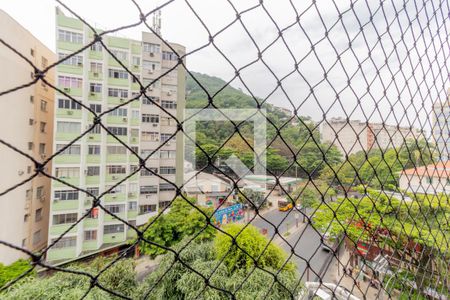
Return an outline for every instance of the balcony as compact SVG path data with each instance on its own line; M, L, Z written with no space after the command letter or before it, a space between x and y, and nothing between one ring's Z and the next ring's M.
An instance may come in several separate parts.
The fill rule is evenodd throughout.
M79 155L72 155L58 154L52 161L57 164L79 164L81 160L81 156Z
M87 142L100 142L101 140L101 134L87 134L86 136Z
M105 176L105 181L108 182L114 183L118 182L127 176L126 174L115 174L113 175L109 174Z
M82 75L83 73L83 68L82 64L78 65L73 65L61 64L57 66L57 69L59 73L64 73L76 75Z
M119 105L124 103L128 101L129 99L118 97L114 97L108 96L108 99L107 100L108 104Z
M125 202L126 200L126 194L122 193L116 193L112 194L106 194L103 198L106 203L112 203L121 202Z
M108 77L108 81L107 79L108 85L110 85L124 87L128 87L130 83L129 79L114 78Z
M81 119L82 114L81 110L61 109L57 108L59 109L56 109L56 116L62 118Z
M79 206L79 200L54 200L52 206L52 211L59 211L74 210L78 210Z
M118 136L116 135L115 137L111 135L108 134L107 139L107 143L121 143L116 139L118 139L125 143L128 143L128 136Z
M98 176L86 176L85 179L86 184L90 185L99 184L100 180L100 177Z
M108 66L118 67L122 67L117 60L110 56L108 59ZM128 67L129 61L127 60L120 60L123 65L127 67Z
M127 218L130 219L136 219L138 214L138 211L136 210L129 210L127 213Z
M72 226L74 224L60 224L58 225L54 225L50 226L49 233L51 235L57 236L62 234ZM76 226L70 230L69 233L73 233L77 231L77 226Z
M103 56L103 52L101 51L89 51L89 55L88 55L90 59L102 60Z
M89 74L89 80L102 80L103 78L103 73L99 72L94 72L90 71Z
M118 233L104 234L103 237L103 243L109 244L112 243L116 243L123 242L126 240L124 232L120 232Z
M110 215L106 213L104 215L104 222L114 222L119 221L119 220ZM127 214L125 213L127 212L123 212L119 213L115 213L115 215L122 219L126 219Z
M70 178L66 177L60 177L59 179L67 183L75 186L79 186L80 182L80 178L78 177L74 177ZM68 187L67 185L55 180L52 180L54 188L55 187Z
M83 228L86 229L93 228L97 228L98 226L98 219L92 218L85 218L83 221Z
M122 163L127 163L127 158L129 157L125 154L116 154L112 155L107 155L106 158L106 162L109 163L117 163L115 162Z
M84 241L82 245L83 252L84 251L91 251L95 250L99 248L97 240L93 240L91 241Z
M77 253L76 252L76 247L69 247L65 248L60 248L54 249L52 248L47 251L47 255L46 257L48 261L56 261L68 259L72 259L72 258L76 257Z
M106 119L108 124L123 125L127 125L128 123L128 117L116 116L107 116L107 118Z
M81 97L82 95L82 88L64 87L57 87L60 89L71 96L77 97Z
M87 155L86 158L87 163L100 163L101 157L100 155Z
M69 52L74 52L80 50L84 45L81 43L74 43L62 41L57 41L57 49L66 50L71 51Z

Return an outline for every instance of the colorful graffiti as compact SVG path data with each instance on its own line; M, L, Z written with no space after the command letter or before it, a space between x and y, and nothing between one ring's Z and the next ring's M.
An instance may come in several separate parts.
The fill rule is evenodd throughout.
M229 223L233 223L240 220L244 218L244 211L242 205L243 204L237 204L221 209L219 209L214 215L214 222L216 226L224 225Z

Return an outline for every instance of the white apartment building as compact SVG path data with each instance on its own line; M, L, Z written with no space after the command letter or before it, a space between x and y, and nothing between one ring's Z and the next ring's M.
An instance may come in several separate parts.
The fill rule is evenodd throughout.
M450 103L450 89L448 89L447 94L447 99L443 101L438 100L434 103L433 108L433 141L436 145L441 161L447 161L450 156Z
M0 109L3 113L0 119L0 139L14 146L39 161L44 161L51 152L52 146L54 92L39 81L34 85L0 96ZM8 192L0 197L0 240L34 251L40 250L47 245L50 184L50 179L41 174L31 180ZM55 61L55 54L45 46L28 31L2 10L0 10L0 38L9 44L28 59L37 67L43 69ZM0 162L2 173L0 177L0 194L27 179L35 173L35 167L34 162L0 143ZM0 81L0 91L5 91L29 82L34 79L34 70L27 62L5 46L0 46L0 65L3 76ZM0 244L0 263L9 264L20 258L27 258L27 254ZM50 82L54 82L54 73L51 69L46 75L46 79ZM52 164L47 164L45 169L50 172Z
M174 68L170 73L154 83L146 91L147 97L139 97L141 88L137 81L98 43L58 65L56 75L58 87L97 113L114 109L100 119L114 136L97 126L78 140L54 160L53 173L56 177L96 195L102 195L101 202L109 211L132 224L142 225L161 208L166 207L175 196L174 186L145 169L123 181L121 181L139 168L139 158L119 142L116 137L129 146L143 158L150 157L146 162L147 167L169 181L180 184L183 177L183 151L176 151L182 148L182 137L173 136L177 127L175 120L169 114L182 120L185 97L185 70L178 64L178 56L161 40L155 34L143 32L141 41L113 36L103 36L102 40L110 51L146 86L162 74ZM136 233L120 221L97 207L92 209L92 198L64 184L53 180L49 236L49 243L61 235L88 212L88 216L72 229L48 252L47 260L54 261L66 260L119 245L134 237ZM93 114L61 93L57 93L55 103L55 133L54 151L59 150L78 137L92 126ZM79 20L65 15L57 8L56 24L57 55L61 59L94 40L93 32ZM170 42L171 47L182 56L185 52L185 47ZM134 98L138 99L124 104ZM155 104L160 105L167 113Z
M450 193L450 163L448 161L444 163L440 162L435 165L430 165L404 170L400 175L399 185L401 189L409 192L427 194Z
M342 118L332 118L323 123L321 133L323 141L334 144L344 155L347 154L349 155L363 150L368 151L372 149L383 149L400 147L407 139L415 139L423 137L423 133L419 130L415 128L397 126L375 123L364 122L357 120L349 120Z

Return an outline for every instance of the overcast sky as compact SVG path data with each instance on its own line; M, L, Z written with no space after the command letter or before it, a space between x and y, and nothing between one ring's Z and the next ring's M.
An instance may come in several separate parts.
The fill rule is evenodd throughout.
M444 98L444 90L449 87L448 62L450 47L448 40L449 24L449 8L445 0L440 10L437 1L427 1L425 8L415 1L407 1L406 9L402 9L403 1L383 1L382 8L378 1L353 1L353 10L349 9L351 1L339 0L339 6L335 6L332 1L318 1L318 6L311 5L311 1L295 1L295 11L288 0L266 0L263 5L242 14L241 20L246 26L248 34L238 20L214 39L216 45L236 68L240 68L257 59L258 51L254 41L261 51L265 49L261 60L241 70L242 81L236 78L231 84L246 91L243 82L253 94L279 106L294 110L289 100L298 108L298 115L308 115L319 121L325 112L327 117L348 116L352 119L379 121L385 119L389 123L424 127L429 131L432 102ZM242 11L258 5L260 1L248 0L231 1L219 0L189 0L190 8L185 1L175 0L162 9L162 33L165 39L185 45L189 52L208 44L208 32L192 11L193 9L213 35L236 19L236 10ZM54 8L58 3L51 0L0 0L0 8L4 10L41 40L51 49L55 49ZM138 11L132 1L90 0L67 0L63 2L96 27L107 29L115 28L138 21ZM231 80L236 71L211 44L187 57L188 69ZM140 39L144 27L140 26L120 32L120 36ZM143 11L147 12L164 1L137 0ZM273 21L282 29L292 25L289 29L283 31L284 40L278 37L278 30ZM283 89L276 89L277 78L285 78L282 82ZM299 71L294 73L295 61L300 62ZM300 23L296 22L296 11L301 14ZM317 43L313 50L310 54L311 44ZM351 39L352 49L346 51ZM432 20L427 28L427 19ZM394 10L399 11L397 19ZM340 101L336 102L338 92Z

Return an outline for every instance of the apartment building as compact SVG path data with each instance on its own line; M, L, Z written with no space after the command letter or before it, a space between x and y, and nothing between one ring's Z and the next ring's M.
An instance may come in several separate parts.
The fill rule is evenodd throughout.
M357 120L349 120L342 118L332 118L323 123L321 133L323 141L333 143L344 155L347 154L349 155L363 150L368 151L372 149L383 149L400 147L407 139L416 139L425 136L421 131L415 128L396 126L379 123L374 123L364 122Z
M182 148L182 138L173 135L176 131L176 122L170 115L182 119L185 97L185 70L179 66L146 89L146 97L139 97L141 88L137 81L114 59L99 42L57 66L57 87L98 113L113 109L100 120L114 135L108 133L98 126L79 139L54 160L53 173L56 177L86 190L95 195L102 195L101 202L107 209L132 224L142 225L161 208L166 207L175 196L175 187L146 170L142 170L121 183L124 178L131 175L139 166L139 158L120 143L119 139L129 146L143 158L147 158L146 166L170 182L181 183L183 178L183 151L175 151ZM94 252L116 247L136 235L120 221L98 208L92 209L92 198L57 181L53 181L49 237L49 243L66 231L79 219L89 211L87 216L50 249L46 260L53 261L66 260ZM102 36L107 47L144 85L148 85L162 74L172 69L178 63L178 56L154 34L143 32L141 41L114 36ZM57 93L55 109L55 133L54 151L61 149L92 126L93 114L61 93ZM57 8L56 15L57 54L60 59L90 43L94 37L92 31L77 19L65 15ZM185 53L185 47L174 43L169 43L174 50L181 55ZM125 104L129 100L134 98L138 100ZM162 143L166 144L156 151ZM167 113L155 104L165 109Z
M449 160L450 152L450 90L449 88L447 91L447 99L443 101L439 100L434 103L433 108L433 141L436 145L440 159L443 161Z
M0 139L13 145L22 151L39 161L43 161L51 153L52 145L54 92L40 81L35 84L15 91L0 97L0 109L3 113L0 119ZM29 181L0 197L0 240L7 241L15 245L33 251L38 251L47 246L49 205L50 201L50 179L40 174ZM42 69L55 61L55 54L47 48L28 31L2 10L0 10L0 38L8 43L27 58L37 67ZM0 143L0 163L2 172L0 183L0 193L29 178L35 173L35 166L32 161ZM5 91L29 82L34 79L34 70L27 62L5 46L0 46L0 61L1 71L3 75L0 81L0 91ZM9 264L20 258L27 256L22 252L0 245L0 263ZM46 75L46 79L50 82L54 82L54 73L51 69ZM47 164L46 170L51 170L51 165Z

